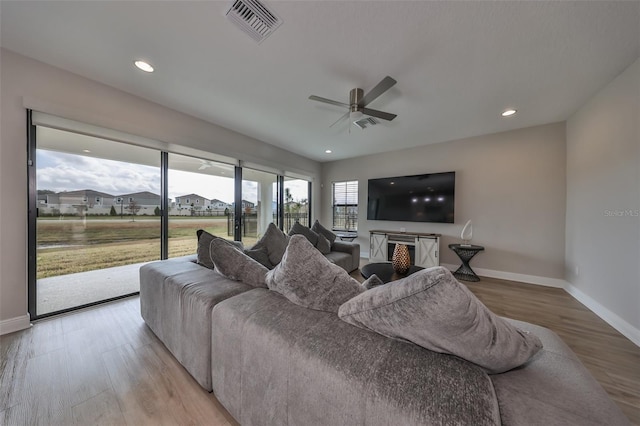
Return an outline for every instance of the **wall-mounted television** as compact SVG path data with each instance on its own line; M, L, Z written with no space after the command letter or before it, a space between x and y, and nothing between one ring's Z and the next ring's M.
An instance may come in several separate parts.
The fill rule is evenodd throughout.
M445 172L419 175L373 179L368 180L368 197L367 220L378 220L424 222L454 223L455 187L455 172Z

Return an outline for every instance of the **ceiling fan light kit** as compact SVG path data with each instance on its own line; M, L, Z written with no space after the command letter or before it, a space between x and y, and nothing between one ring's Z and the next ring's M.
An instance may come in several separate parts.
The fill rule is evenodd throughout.
M347 107L348 111L336 121L328 127L332 127L339 122L348 117L350 122L363 130L369 125L374 125L379 123L373 117L389 121L393 120L397 115L381 111L371 109L365 107L370 103L392 87L398 82L392 78L387 76L365 95L363 89L357 88L350 90L349 97L349 104L344 103L313 95L309 96L309 99L320 102L342 107ZM371 117L363 117L366 115Z

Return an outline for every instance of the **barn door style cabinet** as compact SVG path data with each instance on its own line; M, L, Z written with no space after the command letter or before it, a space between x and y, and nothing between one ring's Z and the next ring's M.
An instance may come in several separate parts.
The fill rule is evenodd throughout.
M409 232L404 232L400 233L396 232L380 230L370 231L370 245L369 258L370 262L389 262L393 253L394 246L398 243L407 245L411 254L412 264L426 268L440 265L439 256L440 234Z

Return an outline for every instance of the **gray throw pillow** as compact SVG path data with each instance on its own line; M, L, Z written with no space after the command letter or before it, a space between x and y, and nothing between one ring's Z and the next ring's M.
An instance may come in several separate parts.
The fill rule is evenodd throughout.
M230 242L219 238L216 238L211 241L210 254L211 252L211 260L215 265L215 267L220 273L228 278L256 287L266 287L265 279L268 269L245 254Z
M341 304L366 290L358 282L347 274L345 270L329 261L302 235L292 235L281 262L273 270L269 271L266 277L267 286L272 290L281 294L295 304L317 310L332 312L337 312Z
M203 229L196 230L196 233L198 242L197 245L197 254L196 263L201 265L210 269L214 269L214 265L211 260L210 249L210 244L213 239L222 239L222 238L211 234ZM243 249L243 244L239 241L232 242L241 250Z
M270 261L268 255L267 249L264 247L256 249L252 248L253 249L245 249L244 252L245 254L269 269L273 269L274 265Z
M303 225L296 221L289 231L289 236L297 235L298 234L302 235L315 247L318 242L318 234L307 227Z
M385 284L376 274L373 274L366 280L362 283L362 285L366 290Z
M270 222L264 234L261 238L252 248L253 250L257 249L266 248L269 260L272 265L276 265L280 263L288 243L288 237L273 223Z
M324 255L329 254L331 251L331 244L327 238L323 235L322 234L318 234L318 240L316 246L317 249Z
M328 239L331 244L333 244L338 236L320 224L318 220L316 220L310 229Z
M542 343L535 335L520 330L494 314L446 269L442 267L433 267L416 273L398 281L371 289L353 298L340 307L339 315L344 321L389 337L409 341L435 352L452 354L483 367L490 374L505 372L525 363L542 348Z

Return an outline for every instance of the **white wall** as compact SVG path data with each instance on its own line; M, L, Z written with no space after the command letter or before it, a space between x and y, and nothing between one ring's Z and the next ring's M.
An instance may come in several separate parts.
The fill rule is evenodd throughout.
M170 147L178 145L233 157L241 160L310 176L318 183L321 164L221 127L169 109L110 87L3 49L0 53L1 124L0 137L0 267L0 333L13 329L26 321L27 309L27 209L26 123L25 98L32 104L40 105L46 112L93 125L105 127L164 142ZM319 185L315 184L314 198L319 199Z
M460 264L456 255L447 248L447 244L460 242L460 233L466 221L472 219L474 232L473 243L485 246L485 251L477 255L471 262L471 267L504 273L502 277L561 286L564 273L565 171L565 129L564 122L431 145L383 154L378 154L322 164L322 223L331 227L331 182L355 179L359 181L359 196L358 241L366 254L369 246L369 231L375 229L399 231L402 226L408 231L417 231L439 233L443 235L441 242L441 264ZM367 179L447 171L456 171L455 224L372 221L366 219Z
M567 206L566 229L566 278L570 284L568 291L633 340L640 346L640 130L640 59L599 92L567 121Z

